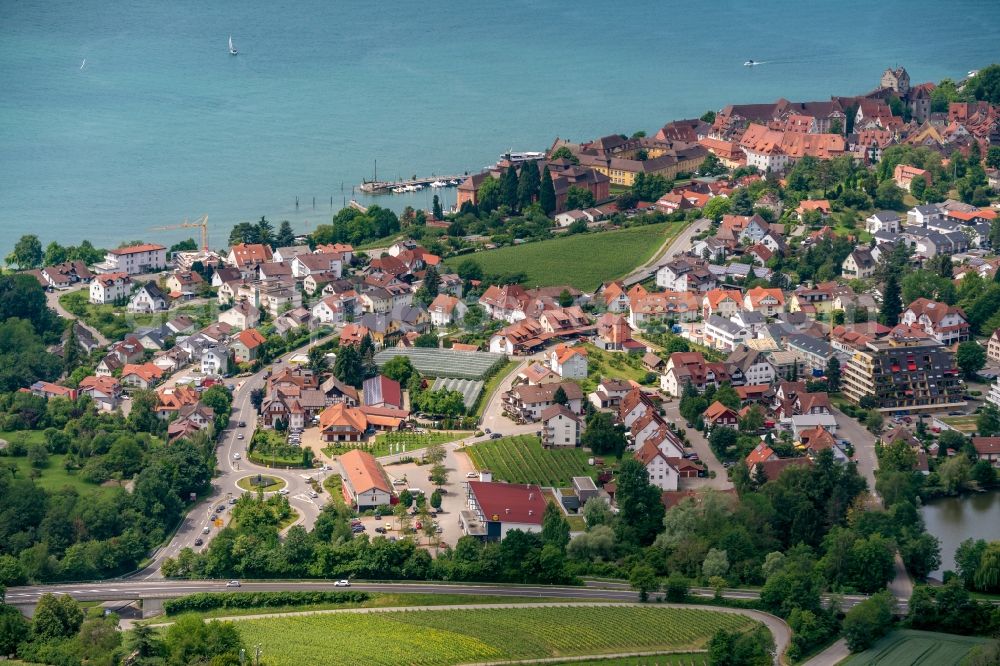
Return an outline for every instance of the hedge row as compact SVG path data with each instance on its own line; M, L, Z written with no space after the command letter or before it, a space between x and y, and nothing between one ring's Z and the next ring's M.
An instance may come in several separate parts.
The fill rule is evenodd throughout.
M189 612L200 612L223 608L260 608L324 604L337 604L360 603L371 599L367 592L342 591L333 592L317 591L296 591L294 592L248 592L198 593L164 601L163 606L166 615L173 615Z

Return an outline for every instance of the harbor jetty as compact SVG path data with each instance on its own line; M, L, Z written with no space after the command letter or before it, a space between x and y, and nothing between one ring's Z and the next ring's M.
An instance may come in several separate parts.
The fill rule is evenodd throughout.
M468 173L459 175L439 176L392 181L364 181L357 187L363 192L370 194L384 194L420 191L426 188L436 188L455 187L468 177Z

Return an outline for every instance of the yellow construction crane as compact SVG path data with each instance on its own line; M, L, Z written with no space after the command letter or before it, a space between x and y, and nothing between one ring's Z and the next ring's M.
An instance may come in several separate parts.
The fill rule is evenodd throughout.
M209 252L208 237L208 216L204 215L200 218L192 222L186 219L181 224L158 227L154 227L152 231L164 231L181 229L186 228L201 228L201 242L203 252Z

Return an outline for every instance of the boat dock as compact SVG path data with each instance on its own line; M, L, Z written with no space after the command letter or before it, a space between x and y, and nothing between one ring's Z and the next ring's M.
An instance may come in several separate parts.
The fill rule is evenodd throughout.
M455 187L468 177L468 173L459 175L439 176L393 181L365 181L358 187L363 192L370 194L382 194L412 192L422 190L426 188L434 188Z

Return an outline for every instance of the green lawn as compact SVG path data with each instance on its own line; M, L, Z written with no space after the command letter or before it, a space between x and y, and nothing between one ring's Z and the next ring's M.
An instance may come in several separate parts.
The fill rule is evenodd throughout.
M562 607L464 610L432 610L389 612L372 615L350 613L287 617L239 621L234 624L247 644L260 644L265 661L275 666L362 664L410 664L445 665L471 662L592 655L629 651L702 649L718 628L743 629L754 623L743 616L700 610L599 605L590 607Z
M380 433L372 440L368 442L346 443L324 447L323 452L329 456L338 456L354 449L362 449L378 457L407 452L424 448L433 444L441 444L454 441L471 435L471 431L433 431L425 433L393 432Z
M579 448L542 449L539 437L527 435L519 435L478 443L465 449L477 469L489 469L496 479L512 483L531 483L552 487L569 487L573 476L595 476L595 469L586 462L590 454Z
M40 487L48 491L56 491L68 486L72 487L82 494L96 492L107 492L110 488L89 483L81 478L78 471L69 471L65 469L64 464L66 456L62 454L54 454L49 456L48 465L40 470L40 475L35 479L35 483ZM26 456L8 457L0 457L0 465L12 464L16 469L16 475L20 478L30 478L33 470ZM0 433L0 438L7 439L11 433ZM41 433L36 433L41 440Z
M845 666L958 666L972 649L987 642L985 639L940 633L911 630L898 630L889 634L867 650L854 656L843 662Z
M939 417L940 420L950 426L962 433L967 435L976 432L977 428L977 415L968 415L966 416L951 416Z
M632 380L642 384L648 371L642 366L642 356L637 354L627 354L619 352L604 352L590 343L583 345L588 354L588 381L584 387L586 391L593 390L601 379L607 378L611 379Z
M507 361L504 365L497 370L485 383L476 405L475 416L481 418L491 397L505 378L517 367L517 363L513 361Z
M562 662L547 662L548 666L677 666L709 666L708 654L701 652L686 652L688 653L658 654L654 656L631 657L617 658L613 657L605 659L598 658L582 661L577 660Z
M523 271L527 277L524 284L529 287L568 284L585 291L593 291L603 282L623 276L650 258L667 239L676 235L688 223L675 222L633 227L621 230L565 236L560 238L491 250L451 258L444 262L453 269L464 260L471 258L477 262L486 274L502 274Z
M259 490L263 490L263 492L271 492L279 490L286 485L284 481L276 477L266 475L262 475L263 488L260 484L255 483L257 476L249 476L241 478L237 481L238 487L244 490L255 492Z

